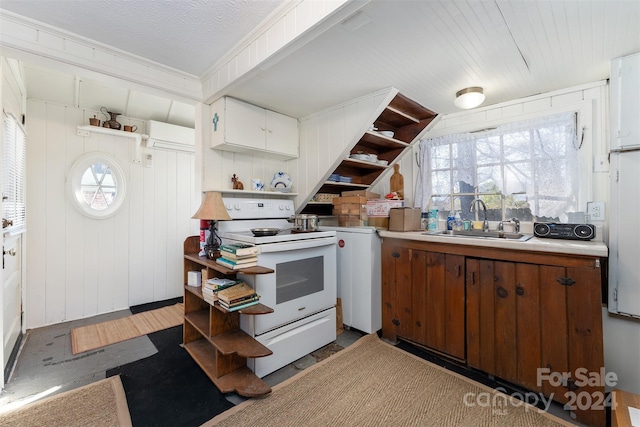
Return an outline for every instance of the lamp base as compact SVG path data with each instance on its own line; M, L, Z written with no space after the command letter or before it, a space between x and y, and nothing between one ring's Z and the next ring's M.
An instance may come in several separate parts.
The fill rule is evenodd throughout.
M210 219L209 224L209 235L205 245L204 250L208 258L212 260L220 256L220 250L221 240L217 233L217 227L216 221Z
M207 258L213 260L219 257L220 257L220 250L218 249L205 248L205 251Z

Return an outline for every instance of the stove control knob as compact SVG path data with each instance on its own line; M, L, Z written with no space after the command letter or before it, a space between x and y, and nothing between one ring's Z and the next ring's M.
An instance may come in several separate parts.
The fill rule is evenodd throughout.
M234 209L236 210L240 210L241 206L240 208L240 204L236 204L235 206L234 204Z
M288 212L291 208L290 207L290 205L285 205L285 208Z

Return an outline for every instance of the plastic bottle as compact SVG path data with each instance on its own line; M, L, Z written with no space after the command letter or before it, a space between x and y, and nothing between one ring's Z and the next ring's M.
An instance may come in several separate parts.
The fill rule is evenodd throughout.
M428 227L428 223L427 212L422 212L421 215L421 228L423 229L427 229Z
M450 211L447 218L447 230L452 230L453 228L453 224L455 220L455 216L453 211Z
M460 211L456 211L454 220L453 229L454 230L458 231L462 231L464 228L464 224L461 218L461 214Z

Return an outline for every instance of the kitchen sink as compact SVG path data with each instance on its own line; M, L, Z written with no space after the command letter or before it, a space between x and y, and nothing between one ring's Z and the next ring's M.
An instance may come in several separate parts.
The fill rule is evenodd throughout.
M439 231L426 232L421 234L427 235L470 238L491 239L508 239L508 240L524 242L534 237L530 234L499 231L467 231L445 230L437 230Z

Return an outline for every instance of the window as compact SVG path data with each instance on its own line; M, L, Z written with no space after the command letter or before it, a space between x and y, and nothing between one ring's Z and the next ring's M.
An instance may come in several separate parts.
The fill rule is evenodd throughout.
M480 132L444 136L420 141L421 163L421 174L417 182L416 205L445 212L460 211L463 219L473 219L475 213L470 212L472 201L477 198L482 199L487 207L487 219L496 221L513 218L525 221L556 221L566 212L577 210L579 186L578 171L578 155L579 143L576 136L576 113L564 113L503 125L494 129Z
M3 127L2 186L2 207L3 231L15 234L25 231L25 226L26 207L25 200L25 173L26 151L26 138L24 130L14 116L5 113L3 119Z
M114 215L121 206L125 196L126 188L126 183L123 172L114 158L102 153L88 153L78 159L72 166L69 173L69 191L74 204L84 215L97 219L107 218Z

